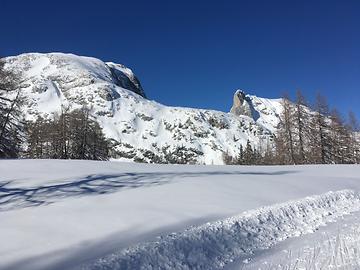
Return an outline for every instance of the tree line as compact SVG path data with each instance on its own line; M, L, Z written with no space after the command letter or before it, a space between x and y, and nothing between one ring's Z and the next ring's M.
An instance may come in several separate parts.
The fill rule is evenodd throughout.
M291 100L287 94L283 96L282 103L282 112L280 116L280 121L273 142L268 144L265 149L257 149L251 145L248 140L244 151L241 144L239 156L234 157L224 152L224 162L227 164L266 165L307 164L356 164L360 163L360 128L359 123L354 113L350 111L347 120L342 116L336 108L330 109L326 97L318 94L313 105L309 105L301 91L299 89L296 94L296 100Z
M110 141L106 139L99 124L90 116L90 109L84 107L72 111L63 108L61 114L56 116L52 119L44 118L40 116L34 121L30 121L26 123L27 145L24 156L31 158L75 159L108 160L109 156Z
M62 108L61 113L52 115L51 117L44 118L40 116L31 121L25 121L24 116L21 110L25 100L21 93L21 75L13 71L8 70L4 68L5 62L0 59L0 158L16 158L21 157L34 158L79 159L106 160L110 157L110 146L111 142L106 138L99 124L90 115L90 109L85 105L81 108L70 110L70 108Z

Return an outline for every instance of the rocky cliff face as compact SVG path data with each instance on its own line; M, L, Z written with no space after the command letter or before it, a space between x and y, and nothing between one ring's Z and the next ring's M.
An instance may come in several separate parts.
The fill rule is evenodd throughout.
M31 120L40 115L44 117L53 117L60 112L63 106L73 109L86 105L91 108L91 114L101 125L107 137L114 139L117 143L114 147L115 157L121 160L148 162L219 164L223 164L223 151L235 156L239 153L240 145L245 145L248 139L257 148L265 147L267 143L271 141L279 120L278 115L281 109L280 100L275 100L260 98L246 94L242 91L236 91L234 98L234 105L231 113L217 111L178 107L169 107L147 99L139 81L131 70L120 64L106 63L98 59L67 54L53 53L51 54L26 54L6 58L6 68L22 71L24 79L21 92L26 99L24 110L27 119Z
M231 113L237 116L245 116L249 117L255 121L256 123L265 127L272 132L275 132L278 124L280 120L280 115L282 110L281 99L273 99L259 98L259 97L247 94L242 90L236 90L233 97L233 104L230 110Z
M246 98L246 96L245 92L241 90L237 90L234 95L233 100L233 105L230 111L232 113L238 116L244 115L249 117L254 118L252 112L249 102Z

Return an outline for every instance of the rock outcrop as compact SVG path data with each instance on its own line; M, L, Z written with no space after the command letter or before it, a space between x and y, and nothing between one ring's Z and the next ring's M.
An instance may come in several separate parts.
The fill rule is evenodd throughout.
M253 118L251 107L248 100L246 99L246 95L244 91L240 90L237 90L234 95L233 100L233 105L230 111L232 113L238 116L242 115L247 116Z

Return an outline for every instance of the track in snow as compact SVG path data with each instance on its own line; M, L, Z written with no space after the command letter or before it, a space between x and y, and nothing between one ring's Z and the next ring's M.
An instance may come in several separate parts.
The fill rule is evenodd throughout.
M313 232L328 222L332 222L344 215L360 210L360 195L352 190L342 190L309 197L298 200L257 209L220 221L205 224L201 226L191 228L183 232L160 237L156 241L142 244L120 251L99 259L95 262L82 266L81 269L158 269L220 269L237 258L248 255L257 250L266 249L287 238Z

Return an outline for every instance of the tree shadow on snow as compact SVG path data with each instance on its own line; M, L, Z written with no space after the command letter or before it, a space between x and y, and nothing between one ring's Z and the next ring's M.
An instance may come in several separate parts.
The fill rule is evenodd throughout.
M210 171L206 172L155 172L133 173L109 174L103 174L89 175L83 178L49 185L44 185L33 187L9 187L15 181L4 181L0 182L0 211L12 210L20 208L44 205L52 203L70 197L77 197L91 195L96 195L116 192L123 189L129 189L154 186L168 183L172 181L176 178L180 179L194 177L198 177L222 175L282 175L296 173L296 171L276 171L272 172L238 171Z

